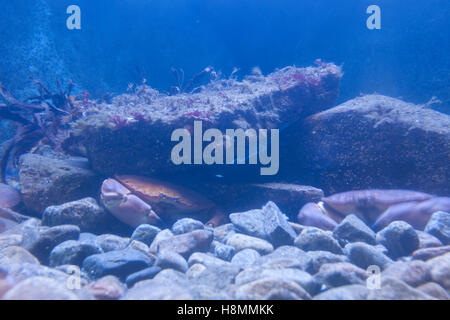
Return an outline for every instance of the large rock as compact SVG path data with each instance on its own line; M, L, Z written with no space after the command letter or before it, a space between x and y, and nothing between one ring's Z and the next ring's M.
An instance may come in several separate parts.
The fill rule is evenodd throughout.
M101 104L90 109L88 115L77 122L76 129L83 139L90 162L95 170L107 175L111 175L121 172L136 173L141 175L166 174L181 179L174 173L186 171L194 172L200 167L201 174L209 172L210 166L177 166L170 161L172 147L176 144L171 141L171 135L174 129L185 128L189 131L192 127L194 120L202 120L205 128L217 128L223 132L227 129L241 128L266 129L278 128L315 113L334 104L337 98L341 74L341 69L333 64L322 63L317 67L302 68L288 67L266 76L253 77L240 82L231 79L214 81L199 92L192 94L182 94L169 96L145 86L139 87L135 94L124 94L114 98L111 104ZM252 174L243 166L227 166L229 170ZM259 166L254 166L251 171L259 176ZM279 138L286 144L292 141Z
M35 213L40 214L49 206L58 205L83 198L98 192L100 186L96 176L92 171L84 168L74 166L72 162L50 158L35 154L26 154L20 157L20 168L19 175L21 192L23 201L28 210Z
M450 151L450 116L424 107L407 103L397 99L379 95L367 95L346 102L336 107L314 115L306 119L303 124L304 132L301 145L296 149L300 153L295 159L305 156L304 168L316 169L313 175L319 185L328 193L333 193L347 190L349 185L354 189L383 188L391 188L421 189L425 191L446 195L450 193L450 169L448 162Z

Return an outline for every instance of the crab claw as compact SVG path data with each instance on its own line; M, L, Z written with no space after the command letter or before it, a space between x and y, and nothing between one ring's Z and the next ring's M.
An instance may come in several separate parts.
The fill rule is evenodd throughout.
M388 225L392 222L398 220L402 220L408 223L416 229L419 230L424 230L425 227L433 213L440 211L450 212L450 197L436 197L429 200L418 202L408 202L395 205L388 208L384 213L380 215L376 222L374 223L373 228L376 231L380 230Z
M103 182L101 190L101 200L108 211L121 221L133 227L136 227L142 224L159 224L161 221L160 217L153 211L151 206L133 194L124 186L114 179L108 179Z
M320 228L326 230L333 230L337 226L337 222L325 214L320 204L310 202L303 206L299 212L297 217L298 223L299 223L305 226L311 226Z

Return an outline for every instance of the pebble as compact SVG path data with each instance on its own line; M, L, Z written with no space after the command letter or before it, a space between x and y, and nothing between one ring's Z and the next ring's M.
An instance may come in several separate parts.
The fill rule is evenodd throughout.
M96 242L103 252L107 252L111 251L122 250L126 248L130 242L130 238L125 238L112 234L103 234L96 237Z
M233 256L231 260L231 263L238 266L242 268L246 268L254 265L258 263L259 259L261 256L256 250L252 249L245 249L240 251Z
M19 283L4 294L3 299L6 300L80 300L74 291L69 290L65 284L47 277L37 276L35 277L31 277Z
M208 285L194 284L190 285L189 289L193 299L198 300L221 300L221 301L230 299L230 297L227 293L222 290L219 290L215 288Z
M266 237L271 243L274 247L278 247L284 245L292 245L297 235L294 229L288 222L287 216L283 214L274 202L270 201L262 208L263 221Z
M247 283L263 278L276 278L283 279L295 282L308 292L312 296L318 293L321 287L321 283L314 278L308 273L299 269L291 268L275 269L259 266L247 268L239 273L236 277L235 281L236 285L240 286Z
M0 250L13 246L20 246L22 242L22 236L18 234L0 234Z
M174 223L171 229L171 230L174 235L178 235L191 232L195 230L200 230L204 229L204 224L200 221L190 218L182 218Z
M443 246L442 242L438 239L430 234L423 231L416 230L417 235L418 233L419 239L419 249L430 248L434 247L438 247Z
M242 234L236 233L230 236L227 240L226 244L230 246L234 247L237 252L241 250L248 249L253 249L262 255L267 254L273 252L274 248L268 241L254 237Z
M256 209L258 210L252 210L244 212L237 213L233 213L229 215L230 220L233 224L234 228L237 232L262 239L266 239L266 235L264 223L264 216L262 210Z
M60 225L62 226L48 227L41 227L37 229L28 228L24 231L23 240L21 246L38 258L41 263L46 264L48 263L49 254L54 247L63 242L69 240L77 240L81 231L78 226L70 225Z
M213 240L213 232L206 230L195 230L191 232L173 236L168 239L160 241L157 246L157 251L165 250L174 251L181 255L186 259L194 252L207 252Z
M393 259L397 259L397 258L410 255L413 251L419 248L419 244L420 242L419 237L414 228L407 223L403 221L394 221L382 230L378 232L376 236L377 242L385 246L388 250L388 255Z
M190 283L200 285L206 285L211 287L219 291L223 291L236 281L234 280L242 268L231 264L227 264L225 265L211 265L203 270L202 272L191 272L187 278Z
M142 224L135 229L131 237L131 240L135 240L140 241L144 243L148 246L152 246L151 245L155 238L161 231L158 227L146 224Z
M161 268L162 269L166 269L170 268L184 273L188 270L188 264L184 257L174 251L164 250L160 250L158 253L157 266Z
M434 282L429 282L417 287L416 289L425 293L437 299L442 300L450 300L450 295L441 286Z
M89 197L79 200L65 203L61 205L47 207L44 212L42 218L42 224L46 226L53 226L69 224L78 226L82 232L89 232L100 233L105 229L104 227L107 222L107 212L101 207L100 207L95 199Z
M367 298L369 300L430 300L434 299L434 298L420 291L413 288L402 281L394 278L388 277L381 277L380 289L375 290L371 290Z
M229 223L214 228L214 238L218 241L224 243L225 243L227 239L230 235L235 233L235 229L233 224Z
M34 264L39 264L39 260L35 257L29 252L23 248L18 246L11 246L0 250L0 264L12 264L16 263L21 264L25 263Z
M164 281L167 283L174 283L180 286L184 287L188 287L189 283L188 279L187 278L184 273L178 271L173 269L165 269L161 271L154 277L154 280L159 280Z
M348 258L344 255L340 255L334 254L328 251L310 251L309 253L308 251L308 256L312 259L312 263L311 272L313 274L317 273L322 265L329 263L348 262Z
M85 258L91 255L102 253L98 246L91 244L87 243L83 243L75 240L68 240L54 247L50 254L49 265L53 267L61 265L69 264L74 265L81 266Z
M345 251L347 256L351 262L362 269L366 269L370 266L378 266L382 270L386 269L393 261L379 250L379 249L375 247L362 242L357 242L355 243L351 243L345 246Z
M344 218L334 230L333 235L335 238L340 240L344 245L349 242L364 242L372 245L376 245L376 236L375 232L370 229L367 225L354 214L350 214Z
M126 279L125 282L130 289L136 283L145 280L152 279L162 270L160 267L156 266L151 266L153 267L146 268L142 270L129 275Z
M400 280L413 287L416 287L425 283L431 281L431 277L430 268L425 262L421 261L408 261L404 262L398 261L389 266L387 269L382 272L381 277L391 277Z
M85 288L95 299L100 300L117 300L121 298L124 294L126 290L125 286L123 284L117 277L109 275L88 284Z
M430 273L431 273L432 280L442 286L445 290L450 290L450 252L443 255L432 259L431 259L426 262L431 269Z
M90 277L97 279L109 275L113 275L124 281L128 275L149 267L154 263L149 256L137 250L129 249L125 250L117 250L99 254L92 255L86 258L82 264L83 270L87 272Z
M126 293L122 299L125 300L192 300L193 298L191 294L188 289L175 283L165 280L150 279L138 282L130 289Z
M433 213L424 230L426 232L434 236L440 240L444 245L450 244L450 213L442 211L437 212Z
M440 256L447 253L448 252L450 252L450 245L448 246L434 247L430 248L420 249L413 252L412 257L415 260L421 260L426 261L433 258Z
M231 264L231 263L218 258L213 256L212 255L200 252L195 252L190 256L188 260L188 264L189 266L193 266L195 264L201 264L207 267L212 267L218 265L227 265Z
M303 230L297 237L294 242L295 246L305 251L328 251L337 254L342 254L343 252L337 240L333 238L332 232L322 230L318 228L312 227L308 227Z
M259 264L269 267L288 268L298 268L305 271L310 272L312 269L312 260L310 256L305 252L297 247L291 246L281 246L271 253L267 255L263 256L259 259Z
M279 296L279 292L284 292L283 296L288 293L292 294L292 298L300 300L310 300L311 296L299 285L295 281L271 277L256 280L242 285L238 287L235 294L235 298L241 300L259 300L266 299L269 297L273 298L275 292L278 293L274 296Z
M151 254L149 247L144 243L137 240L130 240L130 241L126 248L124 249L132 249L140 251L147 255L152 256L154 256L152 252Z
M186 272L185 274L188 279L198 277L201 273L207 269L207 268L205 265L198 263L191 265L190 267Z
M158 250L159 243L164 240L166 240L171 238L174 236L172 232L168 229L163 229L165 230L160 231L156 236L149 247L151 252L156 253Z
M324 284L329 288L333 287L337 287L355 284L363 285L368 277L370 275L366 271L350 263L346 262L339 262L337 263L331 263L323 264L315 275L314 278L319 282Z
M356 284L354 285L347 285L329 289L313 297L313 300L365 300L371 291L365 286Z
M233 257L235 255L235 251L234 247L227 245L219 243L217 244L216 244L214 249L214 253L217 257L226 261L230 261Z
M2 265L7 271L8 276L17 283L28 278L35 277L45 277L50 278L56 280L60 282L66 283L68 276L65 272L39 264L22 263L24 264L10 264Z

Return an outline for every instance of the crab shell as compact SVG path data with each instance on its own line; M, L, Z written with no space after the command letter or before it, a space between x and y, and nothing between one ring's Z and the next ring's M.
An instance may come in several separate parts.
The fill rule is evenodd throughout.
M323 202L306 204L300 211L298 215L298 222L304 225L313 226L328 230L332 230L337 223L341 222L344 217L350 214L355 214L367 224L377 231L385 227L392 222L398 220L405 221L416 229L423 230L433 213L437 211L450 211L450 197L435 197L425 193L406 190L384 190L374 189L370 190L351 191L336 194L322 199Z
M373 226L373 229L377 231L387 226L391 221L401 220L406 222L418 230L423 230L434 212L441 211L450 212L450 197L437 197L426 201L420 202L410 202L394 205L390 207L382 214L379 217Z
M196 193L181 187L165 182L153 179L135 176L116 176L115 179L109 179L105 180L102 186L101 195L102 200L106 208L121 221L133 227L146 223L150 224L171 223L181 218L188 217L196 218L203 220L202 218L214 215L208 223L214 225L219 225L225 221L225 217L223 213L217 209L214 203L208 199Z
M299 212L297 218L298 222L302 225L307 226L312 226L320 228L326 230L333 230L337 226L337 222L333 219L328 216L327 213L323 207L323 203L320 202L316 204L311 202L304 205Z
M400 190L394 189L390 190L374 189L364 190L350 191L336 194L323 198L322 200L327 210L339 216L344 217L350 214L355 214L368 224L371 225L377 220L379 216L391 206L407 202L421 202L433 198L433 196L425 193L407 190Z
M8 185L1 183L0 184L0 208L13 208L16 206L21 202L21 198L19 192L12 187Z

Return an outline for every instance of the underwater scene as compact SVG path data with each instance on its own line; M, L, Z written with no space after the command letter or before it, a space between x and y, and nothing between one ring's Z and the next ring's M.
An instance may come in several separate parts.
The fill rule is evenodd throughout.
M0 300L450 300L450 2L446 0L41 0L1 0L0 15Z

